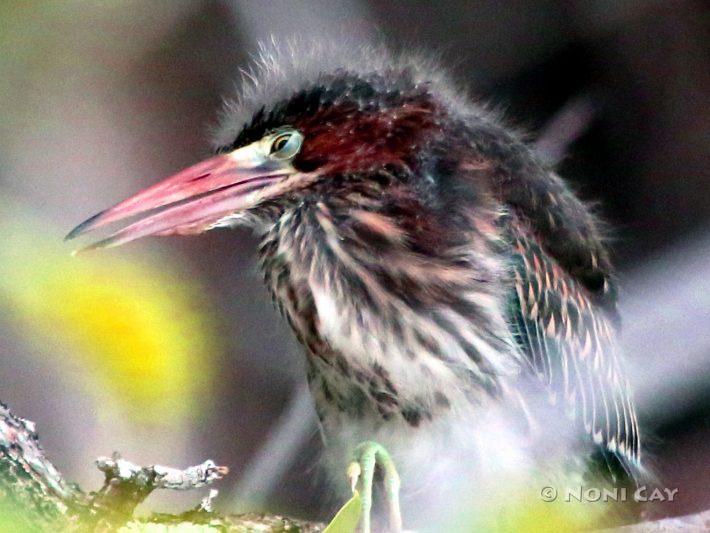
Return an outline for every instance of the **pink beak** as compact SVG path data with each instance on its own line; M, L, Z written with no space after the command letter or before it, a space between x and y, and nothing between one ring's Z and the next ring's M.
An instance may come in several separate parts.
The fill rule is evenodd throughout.
M263 189L281 180L296 171L290 166L261 157L256 149L251 145L226 154L218 155L181 171L81 223L66 236L67 240L112 223L136 216L140 216L138 220L107 238L85 248L85 250L117 246L139 238L151 235L190 234L199 233L206 230L226 216L241 212L253 206L265 196Z

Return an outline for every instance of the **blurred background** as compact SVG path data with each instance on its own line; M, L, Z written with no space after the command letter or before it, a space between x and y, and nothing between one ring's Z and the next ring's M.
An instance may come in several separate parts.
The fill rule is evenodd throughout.
M222 97L233 94L239 68L247 64L259 41L296 35L356 38L444 53L443 60L477 96L505 111L510 123L527 131L538 148L610 223L622 288L623 342L652 458L667 487L680 488L675 502L661 506L660 514L682 514L710 507L710 60L708 7L703 2L648 0L454 0L416 3L375 0L268 1L122 0L112 2L3 0L0 11L0 397L20 415L35 421L49 456L64 473L88 490L99 487L102 479L92 460L116 450L137 463L188 466L209 457L233 469L220 488L223 509L260 509L324 519L332 511L314 464L320 446L297 345L270 303L255 267L255 240L245 231L215 231L197 238L148 239L124 248L72 258L63 237L78 222L149 184L207 156ZM156 494L146 503L150 509L169 510L199 500L199 494Z

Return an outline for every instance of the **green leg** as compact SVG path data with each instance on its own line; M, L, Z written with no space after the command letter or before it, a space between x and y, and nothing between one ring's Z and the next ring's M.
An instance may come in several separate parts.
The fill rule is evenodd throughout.
M357 446L354 453L354 457L348 468L348 475L351 485L351 490L355 491L359 486L362 500L362 510L361 529L362 533L371 533L371 525L372 492L375 468L379 464L384 473L384 485L389 513L389 525L391 533L396 533L402 531L402 520L400 510L399 498L400 480L393 461L385 448L376 442L366 441Z

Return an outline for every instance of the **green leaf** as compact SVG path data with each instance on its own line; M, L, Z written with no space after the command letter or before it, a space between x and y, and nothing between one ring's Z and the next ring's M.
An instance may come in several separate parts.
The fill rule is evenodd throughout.
M362 509L362 501L358 491L354 491L353 496L342 506L333 519L322 533L354 533L360 520Z

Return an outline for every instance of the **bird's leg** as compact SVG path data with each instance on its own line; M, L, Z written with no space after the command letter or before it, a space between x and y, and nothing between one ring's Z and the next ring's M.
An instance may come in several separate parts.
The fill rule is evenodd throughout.
M371 525L372 493L375 469L378 464L384 472L384 485L389 514L389 526L391 532L396 533L402 531L402 521L399 500L400 479L391 456L383 446L373 441L365 441L356 447L353 459L348 468L347 473L353 493L359 486L362 500L362 508L361 529L362 533L371 533Z

